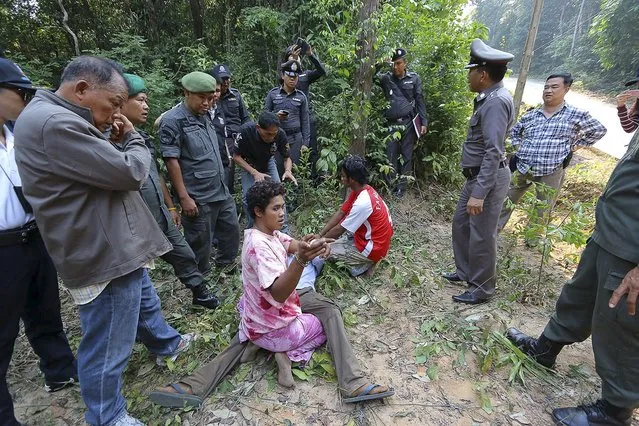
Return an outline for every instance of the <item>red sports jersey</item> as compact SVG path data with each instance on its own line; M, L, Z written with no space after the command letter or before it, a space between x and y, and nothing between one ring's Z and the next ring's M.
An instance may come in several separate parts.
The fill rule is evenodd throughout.
M384 201L371 186L366 185L359 193L352 192L341 208L346 215L341 224L346 230L354 234L354 242L357 249L364 255L375 262L383 258L389 250L391 238L393 234L392 222L389 211Z

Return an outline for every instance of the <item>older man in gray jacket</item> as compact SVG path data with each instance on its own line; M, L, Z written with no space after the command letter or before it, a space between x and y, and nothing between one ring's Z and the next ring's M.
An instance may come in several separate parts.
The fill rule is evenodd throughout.
M159 300L145 269L149 262L170 250L171 246L146 207L138 191L148 175L151 157L143 139L119 110L128 96L127 87L117 63L101 58L82 56L71 62L63 72L60 87L55 93L39 90L15 125L15 138L21 141L16 156L25 196L32 205L40 232L53 261L78 307L83 333L77 355L81 394L87 407L86 420L91 425L121 426L143 424L126 414L126 402L120 392L122 376L137 336L151 351L160 356L171 357L187 348L192 336L182 336L167 324L161 312ZM111 141L102 135L111 129ZM123 146L119 150L113 142Z

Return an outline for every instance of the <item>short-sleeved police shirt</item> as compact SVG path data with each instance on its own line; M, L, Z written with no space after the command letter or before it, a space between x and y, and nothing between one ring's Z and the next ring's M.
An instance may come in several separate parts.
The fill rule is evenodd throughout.
M174 158L178 160L186 189L190 197L199 203L205 203L226 200L230 195L224 181L224 170L220 155L215 129L208 114L195 116L183 103L169 111L164 116L160 125L159 134L162 156L166 158Z
M240 135L235 144L235 153L238 154L254 168L261 173L268 173L268 163L271 158L278 150L284 159L289 157L289 147L286 135L284 131L280 129L275 139L272 143L267 143L262 140L259 134L255 123L250 122L243 125L240 129Z

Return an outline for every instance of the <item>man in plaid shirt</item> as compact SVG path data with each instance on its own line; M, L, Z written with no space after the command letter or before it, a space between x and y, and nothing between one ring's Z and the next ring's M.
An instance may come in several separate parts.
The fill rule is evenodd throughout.
M542 218L553 207L564 178L565 171L573 152L585 146L591 146L606 134L607 129L587 112L566 104L564 99L571 86L573 79L570 73L552 74L547 78L543 92L543 105L526 113L511 131L511 143L517 150L510 168L515 168L507 198L511 201L504 204L498 223L498 231L502 230L511 216L514 204L518 202L532 184L536 184L536 195L541 204L537 212L537 218Z

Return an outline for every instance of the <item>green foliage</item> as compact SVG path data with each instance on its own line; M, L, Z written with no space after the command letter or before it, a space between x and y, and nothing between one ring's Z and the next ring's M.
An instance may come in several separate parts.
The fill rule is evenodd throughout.
M544 2L530 70L531 76L544 77L553 72L568 70L589 89L612 93L618 91L622 82L635 72L637 64L634 57L626 52L636 52L639 48L639 27L636 23L636 18L639 12L639 4L634 0L567 0ZM514 0L475 0L475 18L490 30L489 41L514 54L516 59L513 63L514 70L518 71L532 13L532 1L523 2Z

